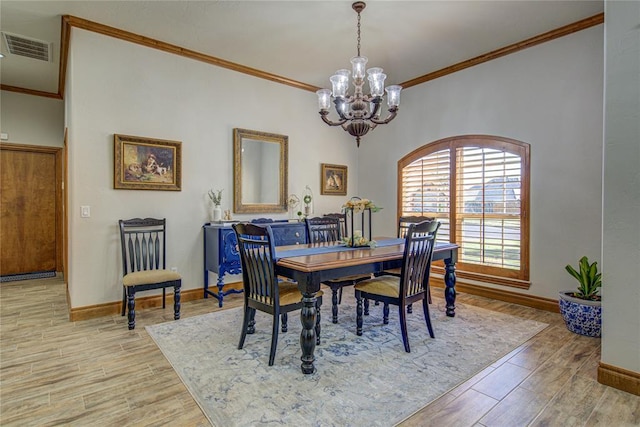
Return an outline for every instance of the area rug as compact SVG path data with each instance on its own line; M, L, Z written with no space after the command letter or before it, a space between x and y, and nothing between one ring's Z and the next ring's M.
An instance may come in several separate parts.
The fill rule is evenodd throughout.
M182 380L211 423L216 427L244 426L393 426L464 381L543 330L546 324L486 310L468 305L457 304L455 318L446 317L444 302L438 299L430 306L435 339L429 337L420 304L407 316L411 354L404 351L396 307L391 307L390 324L382 324L382 306L371 305L371 314L364 318L363 336L358 337L355 332L355 302L352 295L340 304L339 325L330 322L330 304L323 304L321 343L315 350L317 374L303 375L300 368L300 321L297 311L289 315L289 332L280 334L274 366L267 366L271 336L271 317L262 313L256 313L256 333L247 336L243 350L237 350L243 309L236 308L146 327L149 333Z

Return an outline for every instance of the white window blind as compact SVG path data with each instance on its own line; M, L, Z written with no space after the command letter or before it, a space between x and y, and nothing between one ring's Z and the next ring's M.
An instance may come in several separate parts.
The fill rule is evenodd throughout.
M436 240L448 242L450 230L449 224L450 220L450 162L450 150L446 149L431 154L414 162L403 169L402 174L402 199L401 216L420 215L438 218L441 223Z
M456 149L457 186L456 241L462 248L460 259L464 262L502 268L520 269L521 229L520 225L521 207L521 161L520 156L491 148L471 147L461 147Z
M442 224L438 233L438 241L451 242L459 245L458 270L468 272L519 280L528 280L528 185L529 145L521 142L498 137L466 136L438 141L427 145L399 161L401 181L399 185L400 199L399 216L418 215L436 217Z

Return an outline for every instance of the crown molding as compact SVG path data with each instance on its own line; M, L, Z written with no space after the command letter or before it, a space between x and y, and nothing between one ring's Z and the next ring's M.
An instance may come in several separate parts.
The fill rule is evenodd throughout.
M469 68L507 55L512 54L537 45L548 42L585 29L604 23L604 12L593 16L530 38L484 54L479 56L444 68L404 82L399 84L405 89Z
M231 70L311 92L318 91L319 87L253 68L171 44L130 32L70 15L63 15L62 19L61 32L61 44L58 92L53 93L28 89L5 85L0 85L1 90L16 92L58 99L63 99L64 95L69 46L71 38L71 28L73 27L90 31L192 59ZM604 23L604 13L600 13L593 16L487 53L479 56L412 79L400 84L404 89L424 83L522 50Z

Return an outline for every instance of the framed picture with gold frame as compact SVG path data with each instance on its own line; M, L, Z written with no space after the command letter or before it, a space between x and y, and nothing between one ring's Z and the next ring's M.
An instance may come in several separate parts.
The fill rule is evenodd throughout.
M322 164L321 165L321 195L341 195L346 196L347 192L348 172L348 167L344 165Z
M181 191L181 142L143 137L114 134L114 189L155 190Z

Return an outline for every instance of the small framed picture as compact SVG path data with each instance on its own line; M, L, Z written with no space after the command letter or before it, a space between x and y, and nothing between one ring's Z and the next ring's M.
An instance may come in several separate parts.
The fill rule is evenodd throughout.
M321 195L339 195L346 196L347 192L348 167L343 165L323 164L321 166Z
M181 191L181 142L133 136L114 134L114 189L157 190Z

